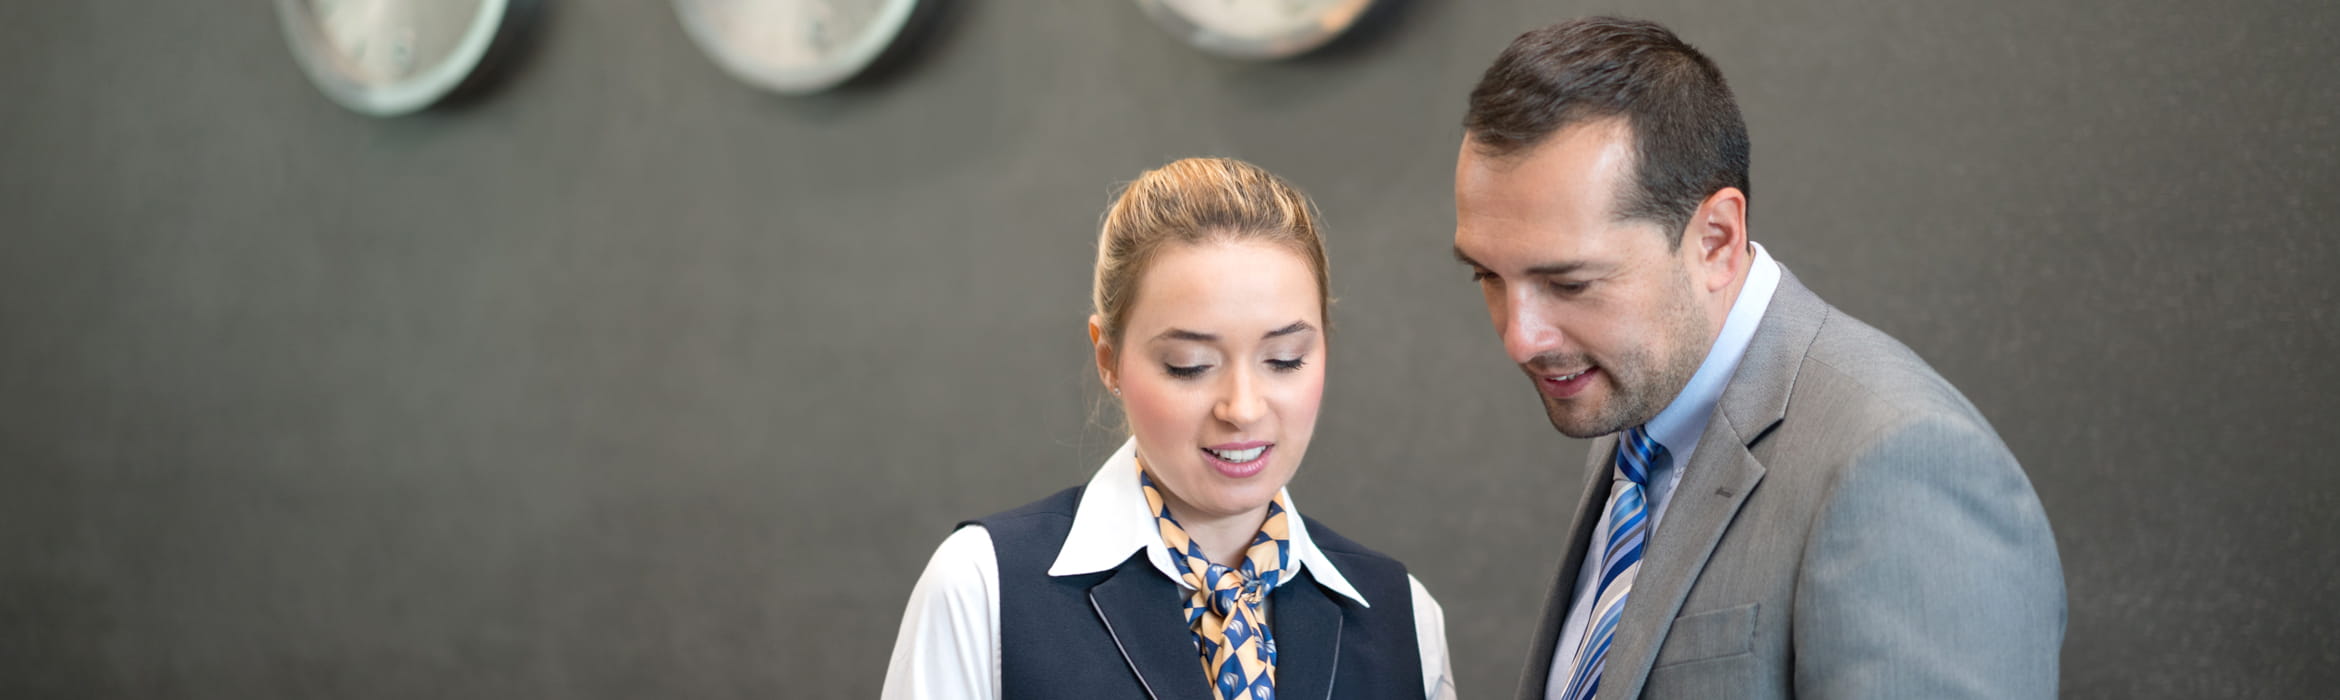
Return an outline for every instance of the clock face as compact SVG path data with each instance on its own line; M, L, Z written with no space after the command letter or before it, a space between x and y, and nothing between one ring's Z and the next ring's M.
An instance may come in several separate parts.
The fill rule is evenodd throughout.
M511 0L277 0L277 10L294 55L312 81L333 100L355 111L376 116L391 116L423 109L451 92L476 70L496 40L512 8Z
M1244 59L1277 59L1298 55L1323 45L1351 27L1372 4L1374 0L1136 0L1152 19L1194 47L1217 54Z
M853 77L874 61L901 35L919 4L919 0L673 0L687 33L726 71L749 84L787 94L808 94L831 88Z

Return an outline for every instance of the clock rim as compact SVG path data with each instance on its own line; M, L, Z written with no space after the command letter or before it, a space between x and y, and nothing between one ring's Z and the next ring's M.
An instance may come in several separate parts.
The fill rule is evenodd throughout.
M1135 0L1145 13L1159 25L1190 46L1213 54L1245 60L1270 61L1295 57L1322 47L1353 28L1374 5L1377 0L1343 0L1329 9L1349 14L1339 25L1327 29L1296 31L1265 39L1248 39L1229 36L1204 27L1162 0Z
M846 51L807 69L784 69L749 61L725 49L705 21L690 8L701 0L669 0L686 32L702 52L733 78L765 90L793 96L808 95L825 91L847 82L867 69L901 38L923 0L880 0L885 3L868 29L855 36Z
M307 0L276 0L280 23L297 62L313 84L335 102L352 111L376 117L392 117L417 112L447 97L480 67L505 24L512 19L513 0L481 0L478 11L446 58L409 78L377 84L358 79L344 70L323 36L322 29Z

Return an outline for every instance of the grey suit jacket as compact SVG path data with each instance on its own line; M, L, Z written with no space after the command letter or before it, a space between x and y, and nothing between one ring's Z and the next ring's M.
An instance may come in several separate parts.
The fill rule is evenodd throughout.
M2046 516L2017 462L1976 408L1914 353L1888 336L1834 309L1785 272L1743 360L1720 400L1649 545L1605 662L1597 698L2053 698L2066 613L2062 572ZM1522 680L1519 699L1541 698L1588 540L1609 496L1614 435L1594 443L1572 529Z

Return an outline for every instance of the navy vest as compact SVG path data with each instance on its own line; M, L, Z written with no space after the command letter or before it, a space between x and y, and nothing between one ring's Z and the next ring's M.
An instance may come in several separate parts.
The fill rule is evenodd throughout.
M1183 590L1153 567L1143 551L1135 552L1114 571L1054 578L1047 573L1067 537L1082 489L1075 487L1017 509L967 522L984 526L993 541L999 568L1001 697L1017 700L1091 700L1101 698L1151 698L1155 700L1211 700L1211 691L1182 608ZM1374 607L1365 607L1318 584L1309 570L1277 587L1270 596L1269 622L1278 650L1276 695L1294 700L1422 699L1423 681L1408 575L1400 562L1367 549L1310 519L1302 518L1315 545Z

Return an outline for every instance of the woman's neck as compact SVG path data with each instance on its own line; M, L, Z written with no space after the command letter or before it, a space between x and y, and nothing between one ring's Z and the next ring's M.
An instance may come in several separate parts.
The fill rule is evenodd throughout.
M1189 512L1179 512L1185 509L1173 503L1170 510L1180 526L1211 562L1235 568L1244 558L1254 537L1260 530L1265 521L1267 510L1265 505L1254 511L1223 517L1207 517Z

